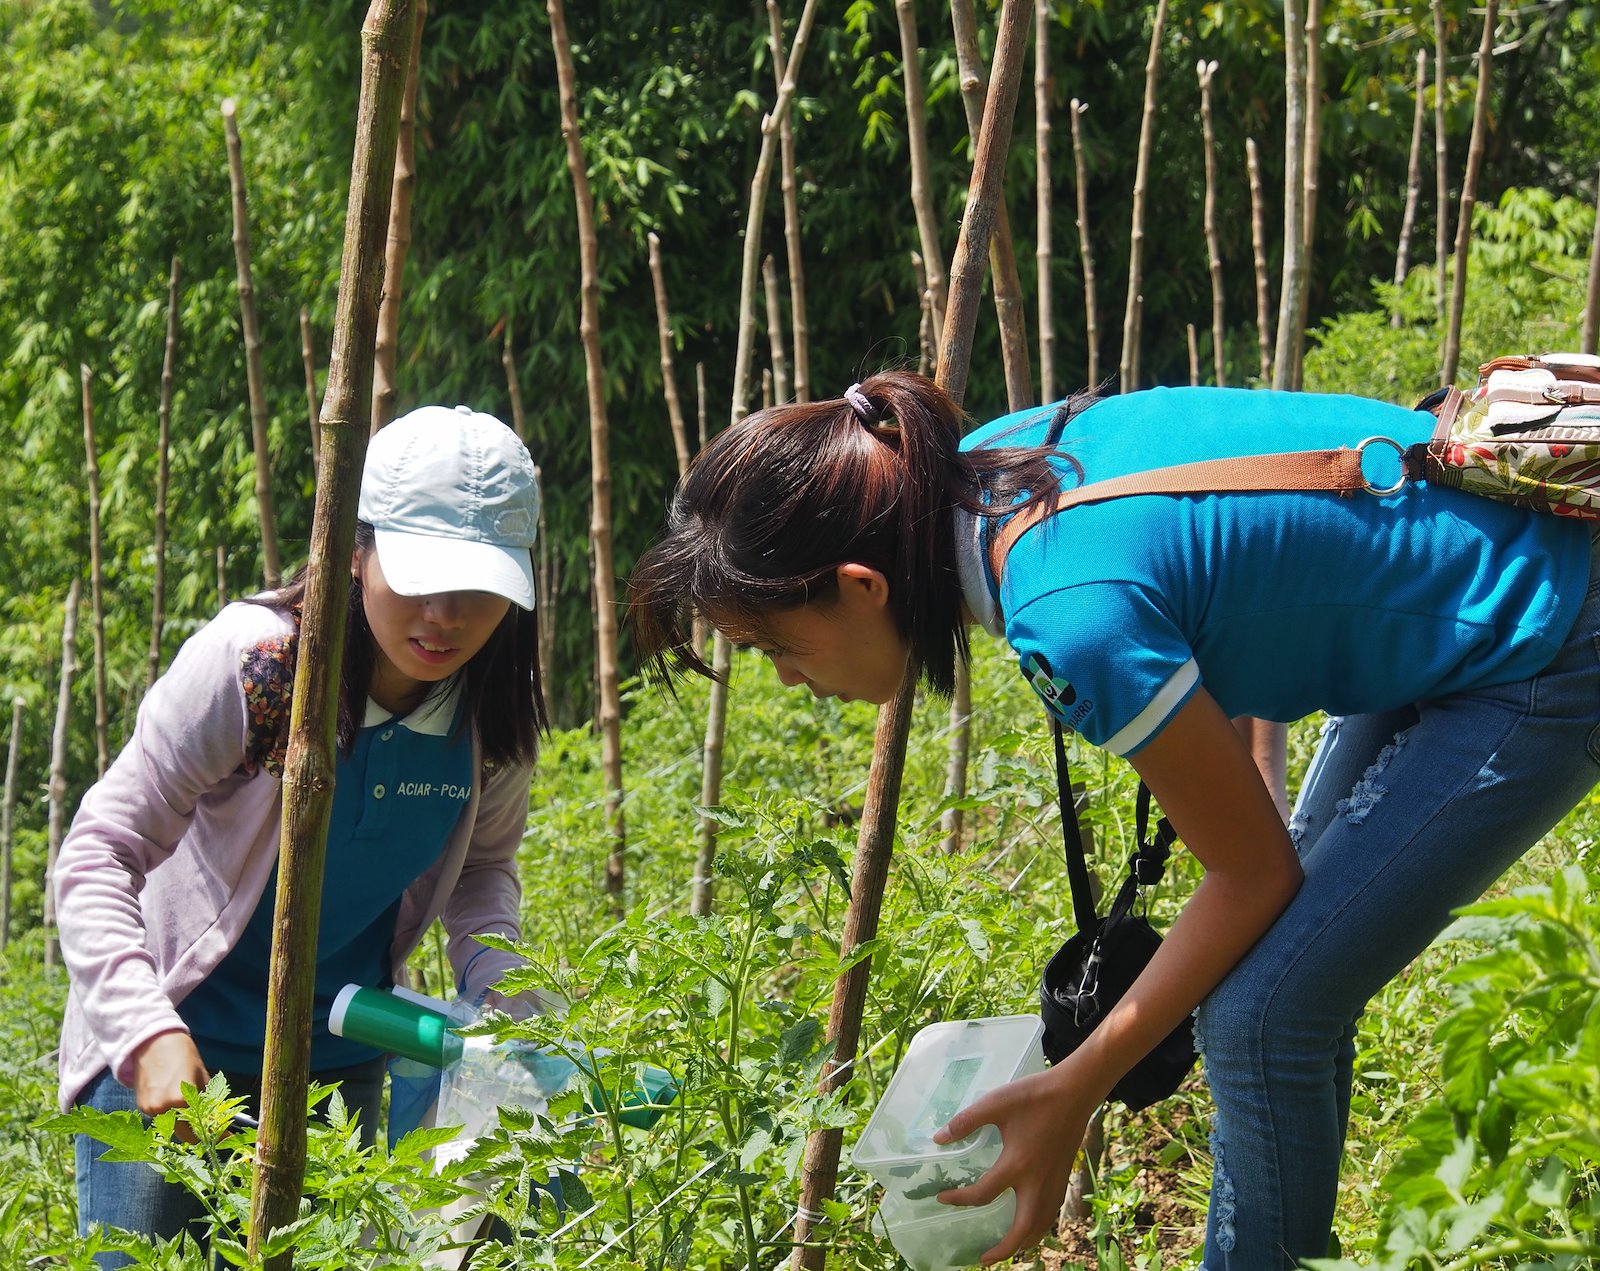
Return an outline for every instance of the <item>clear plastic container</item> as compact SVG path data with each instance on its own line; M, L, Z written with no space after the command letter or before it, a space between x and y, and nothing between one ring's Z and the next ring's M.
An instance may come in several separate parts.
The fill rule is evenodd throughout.
M886 1193L873 1224L881 1235L886 1235L912 1271L955 1271L975 1265L984 1252L998 1244L1010 1227L1015 1213L1015 1192L1009 1189L997 1199L982 1207L961 1207L940 1204L937 1200L906 1200Z
M1015 1193L1009 1190L988 1205L976 1207L942 1205L935 1199L940 1192L969 1185L983 1175L999 1157L1003 1143L994 1125L948 1145L935 1144L931 1136L958 1112L994 1088L1046 1068L1041 1043L1043 1025L1039 1016L1011 1016L933 1024L917 1032L852 1153L853 1164L871 1174L885 1189L878 1219L904 1259L917 1271L938 1271L971 1265L1009 1229L1015 1206Z

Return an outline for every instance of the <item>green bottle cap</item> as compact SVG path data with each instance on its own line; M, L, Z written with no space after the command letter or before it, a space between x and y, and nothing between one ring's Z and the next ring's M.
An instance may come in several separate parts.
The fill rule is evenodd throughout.
M329 1017L329 1029L336 1035L442 1069L461 1057L463 1047L462 1037L450 1030L448 1016L423 1004L383 990L348 983L339 991Z

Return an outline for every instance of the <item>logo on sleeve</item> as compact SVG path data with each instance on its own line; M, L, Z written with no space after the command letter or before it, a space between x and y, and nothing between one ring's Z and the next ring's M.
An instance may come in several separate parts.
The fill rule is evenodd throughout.
M1051 666L1044 656L1035 652L1023 659L1021 669L1035 691L1055 717L1068 727L1075 727L1093 709L1093 701L1088 698L1079 703L1077 692L1067 680L1053 675Z

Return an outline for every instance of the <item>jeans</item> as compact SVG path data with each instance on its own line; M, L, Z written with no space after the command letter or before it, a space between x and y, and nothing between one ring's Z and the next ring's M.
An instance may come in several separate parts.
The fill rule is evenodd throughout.
M159 1171L145 1162L112 1162L99 1159L107 1148L88 1135L75 1135L76 1182L79 1202L78 1231L83 1236L93 1223L165 1239L175 1238L187 1225L195 1239L203 1244L208 1236L202 1202L181 1186L167 1181ZM382 1057L360 1065L312 1074L312 1079L323 1084L340 1083L340 1092L352 1115L359 1115L362 1143L371 1146L380 1110L385 1063ZM134 1092L103 1070L76 1102L103 1112L138 1111ZM247 1096L247 1109L252 1116L259 1112L260 1076L252 1074L227 1074L230 1094ZM120 1253L106 1252L95 1256L101 1271L115 1271L130 1264L130 1259Z
M1454 909L1473 902L1600 780L1600 559L1596 555L1584 606L1563 648L1545 669L1531 679L1422 702L1386 714L1328 719L1289 825L1306 877L1293 902L1197 1012L1197 1037L1215 1103L1213 1178L1204 1259L1206 1271L1268 1271L1327 1254L1349 1106L1356 1025L1366 1003L1446 927Z

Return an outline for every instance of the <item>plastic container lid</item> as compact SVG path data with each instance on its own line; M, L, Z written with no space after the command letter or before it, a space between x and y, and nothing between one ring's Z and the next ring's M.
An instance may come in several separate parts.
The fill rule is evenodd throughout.
M967 1185L986 1172L999 1156L1002 1141L994 1125L953 1143L936 1145L931 1138L954 1114L994 1088L1044 1068L1041 1018L1030 1015L935 1023L917 1032L852 1153L853 1162L903 1200L930 1199L942 1190Z

